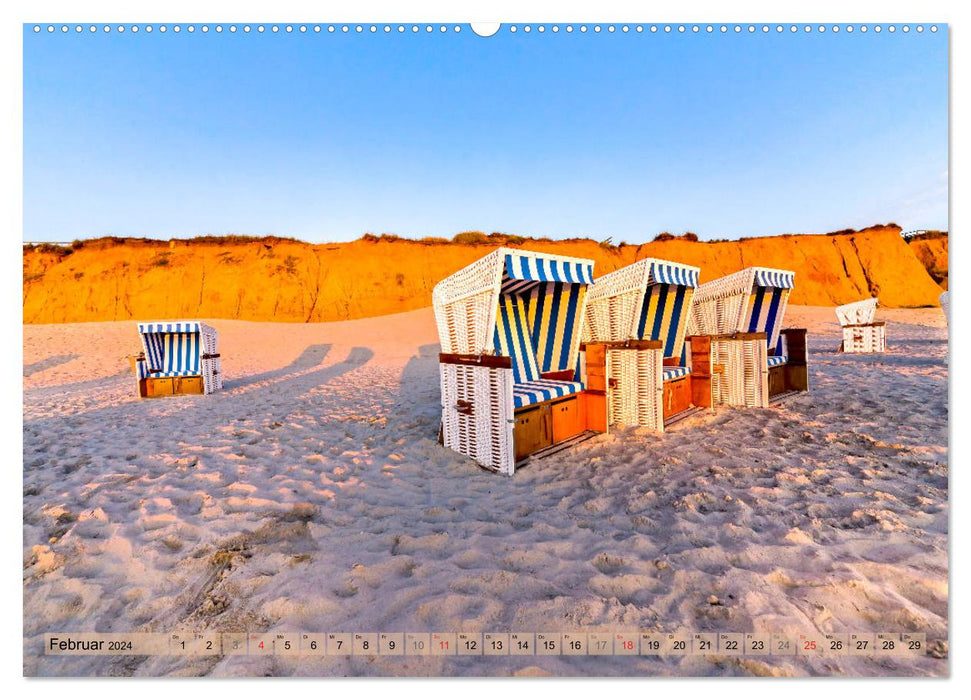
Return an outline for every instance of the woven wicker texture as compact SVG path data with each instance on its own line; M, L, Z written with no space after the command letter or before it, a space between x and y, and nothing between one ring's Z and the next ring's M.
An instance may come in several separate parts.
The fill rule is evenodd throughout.
M848 353L880 353L886 350L885 325L868 324L842 328L842 342L841 351Z
M868 324L873 322L878 304L878 298L873 298L843 305L836 307L835 312L841 325L856 324Z
M607 425L643 426L663 433L663 383L661 375L663 360L662 349L622 349L612 348L607 351L607 375L609 388L607 394Z
M443 417L443 440L446 447L469 457L484 467L509 475L514 474L513 419L512 370L477 366L441 363L440 371ZM462 403L469 408L464 412L459 409Z
M767 347L761 339L742 340L738 339L721 339L712 341L711 348L712 364L724 366L724 372L714 375L712 383L713 404L717 406L721 405L753 407L765 407L769 405L768 384Z

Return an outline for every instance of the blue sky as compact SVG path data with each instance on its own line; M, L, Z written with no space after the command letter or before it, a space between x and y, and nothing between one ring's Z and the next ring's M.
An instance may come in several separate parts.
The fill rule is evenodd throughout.
M218 33L36 33L24 27L24 240L58 241L107 235L167 238L211 234L282 235L313 241L351 241L366 232L449 237L463 230L501 231L520 235L648 241L661 231L694 231L705 239L825 231L894 220L905 228L947 228L948 111L946 26L935 32L746 33L531 32L478 37L465 26L457 33Z

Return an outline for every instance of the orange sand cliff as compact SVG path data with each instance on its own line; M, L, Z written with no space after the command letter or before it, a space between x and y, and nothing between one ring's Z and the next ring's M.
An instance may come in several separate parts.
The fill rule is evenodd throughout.
M215 239L202 241L89 241L67 254L47 246L24 249L24 323L55 323L135 319L222 318L261 321L318 322L382 315L430 306L432 287L441 279L482 256L497 246L418 242L401 239L315 245L291 240L244 241ZM603 246L591 240L555 241L524 241L522 248L596 260L595 275L601 275L645 257L656 257L700 266L702 282L754 265L791 269L797 272L792 304L833 305L878 295L883 306L906 307L936 305L941 288L927 272L936 265L947 273L945 237L941 264L939 240L920 247L908 246L895 226L878 226L858 232L835 235L791 235L709 243L677 239L637 245Z
M948 287L948 236L946 232L929 232L929 233L909 241L909 245L917 257L925 267L930 275L945 291Z

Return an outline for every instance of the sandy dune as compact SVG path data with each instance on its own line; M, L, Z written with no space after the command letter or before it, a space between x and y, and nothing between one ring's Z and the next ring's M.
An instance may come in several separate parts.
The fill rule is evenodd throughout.
M830 308L790 307L788 325L810 327L812 392L768 410L725 410L692 418L660 437L640 430L617 431L528 466L511 479L492 475L436 444L439 410L437 339L430 309L349 322L301 325L217 321L227 389L218 395L139 401L124 356L138 348L134 322L24 327L24 671L32 675L450 674L663 675L943 675L947 673L948 402L947 333L940 309L880 310L891 349L883 356L838 356L838 325ZM926 632L934 655L885 659L852 657L729 659L629 657L437 658L155 658L45 657L39 653L45 631L245 630L368 631L909 631Z

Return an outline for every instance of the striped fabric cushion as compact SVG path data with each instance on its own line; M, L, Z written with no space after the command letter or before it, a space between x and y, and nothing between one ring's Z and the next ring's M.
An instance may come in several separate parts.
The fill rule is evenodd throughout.
M670 381L687 375L691 372L690 368L682 366L680 367L670 367L663 367L662 376L663 381Z
M539 380L520 384L516 383L513 387L514 408L519 408L544 401L565 396L583 391L584 385L580 382L573 382L549 380Z
M749 302L748 323L747 333L764 332L767 337L767 346L771 350L778 340L778 332L780 328L780 310L789 292L789 289L756 286Z
M530 338L540 372L563 371L574 368L577 359L579 336L580 311L586 292L585 285L557 282L546 282L538 285L525 297L527 308L527 317L531 331Z
M649 285L643 304L637 330L638 338L648 340L662 340L665 357L681 357L688 314L694 289L683 285L665 284Z
M767 359L767 365L769 368L787 363L788 359L787 355L778 355L774 356L769 356Z
M495 339L495 347L499 353L512 359L513 378L514 384L519 384L534 381L540 378L533 350L529 341L529 331L524 298L516 295L501 295L499 302L499 307L496 320Z

